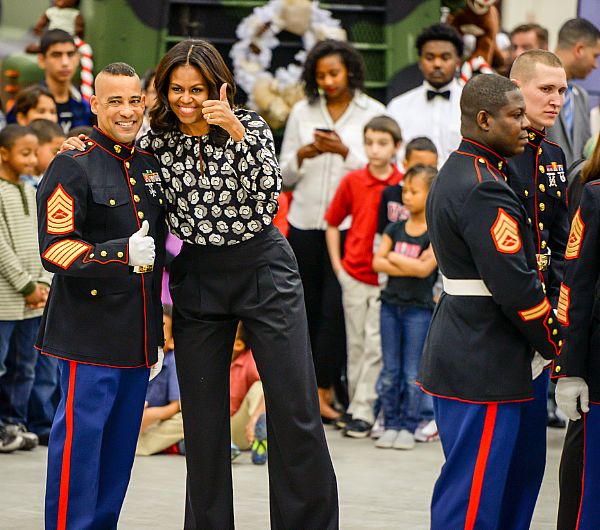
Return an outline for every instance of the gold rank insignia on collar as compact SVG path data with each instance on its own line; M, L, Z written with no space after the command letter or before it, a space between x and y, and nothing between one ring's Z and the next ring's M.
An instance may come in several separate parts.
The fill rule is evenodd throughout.
M533 141L536 137L535 133L531 132L529 132L528 135L529 135L529 139Z
M116 153L120 154L121 150L121 146L116 144L113 147Z
M502 170L503 166L503 161L499 161L498 164L498 169L501 170Z

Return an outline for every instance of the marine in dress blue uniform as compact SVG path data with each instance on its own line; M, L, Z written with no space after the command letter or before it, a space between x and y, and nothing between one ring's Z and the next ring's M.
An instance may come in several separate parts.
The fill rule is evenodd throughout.
M528 127L528 142L523 153L509 160L508 182L525 209L531 237L536 254L539 276L552 307L557 308L560 285L563 275L564 253L569 233L567 197L566 162L561 147L547 140L544 132ZM501 528L522 529L529 528L545 469L546 458L547 404L549 373L545 369L533 382L535 399L523 405L522 424L516 444L516 452L509 471L503 504Z
M115 529L128 483L140 426L150 366L157 362L157 353L163 342L160 294L165 234L162 192L159 167L154 157L95 128L91 134L84 152L68 151L57 156L48 169L38 191L39 239L43 265L55 274L37 340L37 349L60 360L61 399L53 424L49 442L45 516L47 529ZM132 142L139 127L136 117L143 105L139 98L127 101L128 91L116 92L121 101L105 88L111 98L105 108L103 98L97 106L100 127L121 123L128 131L134 123ZM137 268L130 266L130 236L139 230L143 221L149 221L149 234L155 241L156 255L153 267ZM139 79L128 74L106 74L106 68L101 75L116 76L136 93ZM118 110L115 118L102 116L114 108Z
M526 137L523 99L517 88L501 76L487 75L474 78L465 87L461 100L463 141L442 168L430 191L426 208L428 230L444 281L444 291L435 310L423 353L419 381L423 390L433 395L435 416L446 460L434 489L431 512L431 528L435 530L486 528L499 528L507 475L514 457L524 404L533 399L531 359L535 348L545 359L552 359L562 344L561 333L538 275L536 253L529 232L528 216L507 181L507 163L504 157L522 152Z
M600 505L598 498L600 491L600 452L597 447L600 436L600 322L598 286L600 275L600 181L595 180L586 184L583 189L580 205L573 219L565 257L565 273L558 304L558 318L565 328L565 347L553 365L552 378L558 381L556 393L559 402L562 383L578 379L589 395L589 411L585 412L585 405L581 404L582 418L579 413L571 414L561 460L560 475L560 498L557 529L562 530L597 530L600 519ZM582 398L572 395L574 401Z

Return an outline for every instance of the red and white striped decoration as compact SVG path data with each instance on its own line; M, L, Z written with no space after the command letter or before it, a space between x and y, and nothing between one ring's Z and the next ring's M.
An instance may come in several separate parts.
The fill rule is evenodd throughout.
M478 73L483 74L490 74L495 72L491 67L485 60L482 56L476 56L464 62L461 68L460 77L461 82L464 84L473 77L473 75Z
M81 83L80 88L81 93L84 99L89 101L93 93L93 53L90 45L78 37L75 37L75 43L81 56L80 63L81 67L80 76Z

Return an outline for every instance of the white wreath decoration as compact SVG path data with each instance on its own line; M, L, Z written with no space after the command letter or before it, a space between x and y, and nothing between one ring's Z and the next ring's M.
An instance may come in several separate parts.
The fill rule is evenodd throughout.
M341 27L340 21L332 18L331 12L318 8L318 2L307 0L271 0L265 5L254 9L252 14L242 20L236 30L238 41L232 48L230 55L232 59L236 82L249 95L248 106L260 113L273 128L278 128L284 125L293 105L305 96L300 81L304 63L308 52L318 41L330 38L346 41L346 32ZM285 68L279 67L273 76L268 70L271 63L273 49L280 44L277 34L284 29L302 37L303 49L294 56L297 63L291 63Z

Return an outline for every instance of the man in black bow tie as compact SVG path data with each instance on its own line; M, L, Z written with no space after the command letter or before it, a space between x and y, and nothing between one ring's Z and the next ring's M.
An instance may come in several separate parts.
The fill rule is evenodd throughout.
M460 113L459 102L462 89L456 78L456 71L459 66L463 48L462 40L454 28L448 25L437 23L426 29L417 37L416 45L419 55L419 66L424 78L422 85L395 98L388 105L388 114L398 122L401 128L403 137L409 141L415 137L426 136L434 142L438 151L441 165L452 151L457 148L461 138L460 131Z

